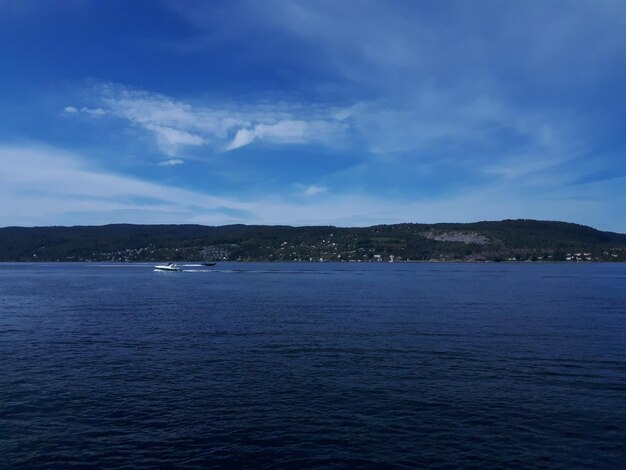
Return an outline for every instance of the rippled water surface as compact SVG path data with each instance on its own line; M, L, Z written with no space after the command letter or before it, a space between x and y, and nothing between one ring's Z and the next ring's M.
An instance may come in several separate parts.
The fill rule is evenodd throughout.
M437 467L620 468L626 459L626 264L219 264L212 268L186 267L187 272L161 274L145 264L4 264L0 264L0 467L182 467L397 468Z

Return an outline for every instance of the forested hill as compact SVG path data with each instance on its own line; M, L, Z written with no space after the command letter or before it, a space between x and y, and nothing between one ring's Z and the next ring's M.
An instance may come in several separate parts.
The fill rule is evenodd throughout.
M195 225L141 225L119 224L100 226L48 227L14 227L0 228L0 261L189 261L193 260L306 261L525 261L626 261L626 234L599 231L590 227L570 223L527 220L506 220L497 222L380 225L360 228L343 228L328 226L307 227L231 225L214 227Z

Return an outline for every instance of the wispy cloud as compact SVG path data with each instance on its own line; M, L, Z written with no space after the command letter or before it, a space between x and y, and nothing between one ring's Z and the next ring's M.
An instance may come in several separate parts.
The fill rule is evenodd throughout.
M74 114L107 115L122 119L151 133L162 152L175 157L180 147L209 145L218 150L229 151L249 145L256 141L263 141L275 144L306 144L314 142L329 143L339 136L346 126L336 108L325 108L319 105L304 106L300 103L266 102L241 104L237 103L220 103L212 105L193 104L173 99L161 94L132 89L121 85L106 83L92 87L90 100L101 105L93 108L69 106L65 107L65 113Z
M340 123L327 121L282 120L274 124L258 124L251 128L243 128L238 130L230 143L226 146L226 150L231 150L242 147L251 143L256 140L263 140L274 143L309 143L315 141L323 141L329 138L343 127Z
M0 225L85 224L99 224L115 222L154 223L194 223L217 224L236 223L309 225L330 224L346 226L417 221L422 222L467 221L516 217L526 218L563 219L624 231L625 225L604 226L603 220L620 220L621 209L626 203L622 189L626 182L624 177L607 182L592 182L573 189L555 182L546 195L544 183L528 181L519 186L502 181L456 195L432 198L427 201L383 198L359 193L349 193L321 198L298 198L287 200L270 195L249 200L221 197L119 175L94 168L78 155L40 146L0 146L0 153L7 158L0 172ZM319 194L326 188L310 185L303 188L303 193Z
M108 112L101 108L95 108L81 107L80 109L73 106L67 106L63 108L66 113L71 114L82 113L95 116L103 116L109 114Z
M362 143L370 155L409 154L414 158L426 159L441 158L458 160L463 164L471 163L488 168L495 168L512 155L533 154L537 158L555 158L560 161L566 153L572 154L576 144L575 125L559 114L525 109L496 96L472 95L427 87L413 93L400 103L382 99L355 102L352 106L337 107L278 101L241 104L227 103L208 105L178 101L161 94L138 90L115 84L100 84L92 88L92 99L97 107L65 107L66 113L116 117L144 130L150 135L163 153L176 159L184 156L179 152L186 147L208 147L212 152L231 151L260 142L276 145L308 145L318 143L332 145L352 138L349 151L357 151Z
M184 160L180 159L170 159L159 162L158 166L175 166L179 165L184 164Z
M269 0L261 5L252 1L245 2L244 14L234 14L242 5L226 5L218 10L199 3L176 5L174 9L203 35L205 41L194 38L196 48L209 48L244 37L249 39L238 52L243 59L250 54L277 61L276 53L261 46L254 39L272 31L272 38L307 45L310 55L304 63L300 57L303 47L280 49L280 63L301 73L323 71L332 83L329 89L354 107L348 130L366 142L369 151L380 155L411 151L418 158L437 153L440 158L457 159L462 163L475 158L497 166L502 155L532 155L536 158L563 158L564 154L580 152L580 141L594 133L602 132L602 123L584 111L585 107L597 116L597 102L614 101L604 87L619 87L623 77L614 59L626 55L626 8L624 3L610 1L583 5L566 1L525 4L491 1L470 5L463 2L428 2L418 8L410 3L400 2L389 4L364 0L351 3ZM255 141L258 134L253 125L241 129L227 148L237 148L240 143Z
M170 127L148 124L143 127L148 130L154 132L159 146L166 154L175 154L175 149L182 145L191 145L195 146L202 145L205 141L201 136L182 130Z
M329 189L327 187L314 185L305 186L305 185L298 184L296 185L299 189L299 194L302 196L308 197L317 195L325 192Z
M313 196L321 193L326 191L328 189L325 187L323 187L311 185L304 190L303 195L306 196Z
M367 185L374 193L401 194L417 194L415 187L429 187L435 199L444 193L455 194L472 187L479 181L483 184L505 178L521 187L519 176L532 173L532 177L541 179L545 173L584 153L586 143L578 134L579 124L558 112L542 112L525 108L492 95L473 95L427 87L413 93L400 103L384 99L362 101L343 107L308 106L280 101L237 105L230 103L211 106L174 100L163 95L112 84L98 84L92 107L74 107L70 114L103 115L86 112L82 109L98 110L145 131L168 157L157 163L162 166L181 165L185 159L197 157L183 150L190 146L209 149L213 153L233 151L259 142L271 145L297 145L326 144L330 147L350 135L349 143L342 148L334 147L334 155L359 154L353 166L339 173L324 172L324 159L337 158L324 155L316 156L320 164L313 178L337 185L342 177L350 182L341 186L343 191L360 191ZM299 197L311 198L325 191L324 186L299 187ZM453 180L444 174L451 172L466 175ZM268 189L268 195L275 195L285 191ZM393 166L402 167L401 173L395 176ZM402 190L398 185L397 179L404 181ZM274 172L280 175L283 169L278 168ZM433 181L442 181L438 187ZM249 193L243 188L242 195Z
M200 213L219 214L240 213L242 218L254 206L227 198L218 197L108 172L94 167L85 159L74 154L47 147L37 146L20 147L0 146L0 153L8 158L0 171L0 199L9 204L1 211L0 224L15 223L20 220L22 224L29 225L45 223L56 223L74 218L77 224L85 217L92 223L105 223L117 220L116 213L124 210L131 222L133 213L140 217L136 220L145 220L143 213L150 213L154 220L184 220ZM96 213L99 217L99 222L95 222ZM87 209L92 215L85 215Z

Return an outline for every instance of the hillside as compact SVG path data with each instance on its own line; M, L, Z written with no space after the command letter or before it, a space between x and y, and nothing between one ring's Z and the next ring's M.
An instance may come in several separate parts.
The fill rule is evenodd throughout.
M626 261L626 234L599 231L590 227L570 223L527 220L506 220L496 222L381 225L363 228L266 226L231 225L214 227L195 225L141 225L119 224L100 226L51 227L14 227L0 228L0 261L130 261L185 260L314 261L482 261Z

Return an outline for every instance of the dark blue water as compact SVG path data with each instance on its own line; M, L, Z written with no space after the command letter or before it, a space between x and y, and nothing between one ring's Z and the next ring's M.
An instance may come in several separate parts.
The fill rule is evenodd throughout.
M0 467L169 467L311 468L435 467L619 468L626 460L626 264L229 264L223 263L206 272L156 273L147 265L44 264L0 264Z

